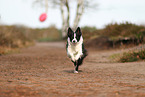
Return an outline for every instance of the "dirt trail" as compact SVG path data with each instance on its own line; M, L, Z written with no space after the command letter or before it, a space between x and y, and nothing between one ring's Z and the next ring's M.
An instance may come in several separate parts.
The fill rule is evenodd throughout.
M53 42L51 43L37 43L36 46L31 47L24 49L22 49L20 53L7 55L3 56L0 56L0 97L145 97L145 62L120 63L111 63L109 59L108 60L109 55L122 51L118 50L112 51L97 51L89 50L89 54L82 65L78 74L74 74L73 71L74 68L72 63L68 57L67 59L65 48L65 43L61 42Z

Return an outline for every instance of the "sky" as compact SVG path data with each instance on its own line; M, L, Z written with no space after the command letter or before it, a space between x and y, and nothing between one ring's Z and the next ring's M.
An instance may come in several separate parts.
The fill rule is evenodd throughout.
M97 8L95 9L90 9L86 10L82 17L80 22L79 25L80 27L87 26L93 26L97 28L103 28L108 24L117 22L118 23L126 22L126 21L140 25L141 24L145 24L145 0L95 0L94 2L98 4ZM57 8L48 8L48 12L47 14L48 16L46 21L44 22L40 22L39 19L40 13L41 15L44 11L45 13L45 8L37 5L33 5L34 0L0 0L0 24L11 25L15 24L16 25L22 25L33 28L44 28L54 25L58 28L61 28L62 23L61 18L61 14L59 9ZM70 25L74 24L73 23L73 21L75 14L75 8L74 3L71 3L71 13L70 18L71 16Z

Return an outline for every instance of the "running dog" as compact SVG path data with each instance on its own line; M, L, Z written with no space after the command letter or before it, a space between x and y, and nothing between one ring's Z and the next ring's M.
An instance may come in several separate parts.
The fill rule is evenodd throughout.
M84 47L82 33L80 27L77 28L75 32L69 27L68 30L67 34L68 38L67 39L67 43L66 48L68 57L72 59L71 60L74 64L75 68L74 73L78 73L78 69L81 64L82 64L83 60L87 55L87 52L85 48Z

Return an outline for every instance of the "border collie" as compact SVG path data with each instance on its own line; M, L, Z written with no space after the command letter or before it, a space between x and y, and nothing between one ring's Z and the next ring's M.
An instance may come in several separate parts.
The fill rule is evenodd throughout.
M80 28L78 27L75 32L69 27L68 30L67 34L68 38L67 39L67 43L66 48L68 57L72 59L71 60L74 64L75 68L74 73L78 73L78 69L81 64L82 64L83 60L87 55L87 52L85 48L84 47L82 34Z

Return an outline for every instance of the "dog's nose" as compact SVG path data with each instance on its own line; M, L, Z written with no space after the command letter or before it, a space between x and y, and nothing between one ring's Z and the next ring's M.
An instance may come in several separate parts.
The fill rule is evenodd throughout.
M75 40L71 41L74 43L75 43Z

